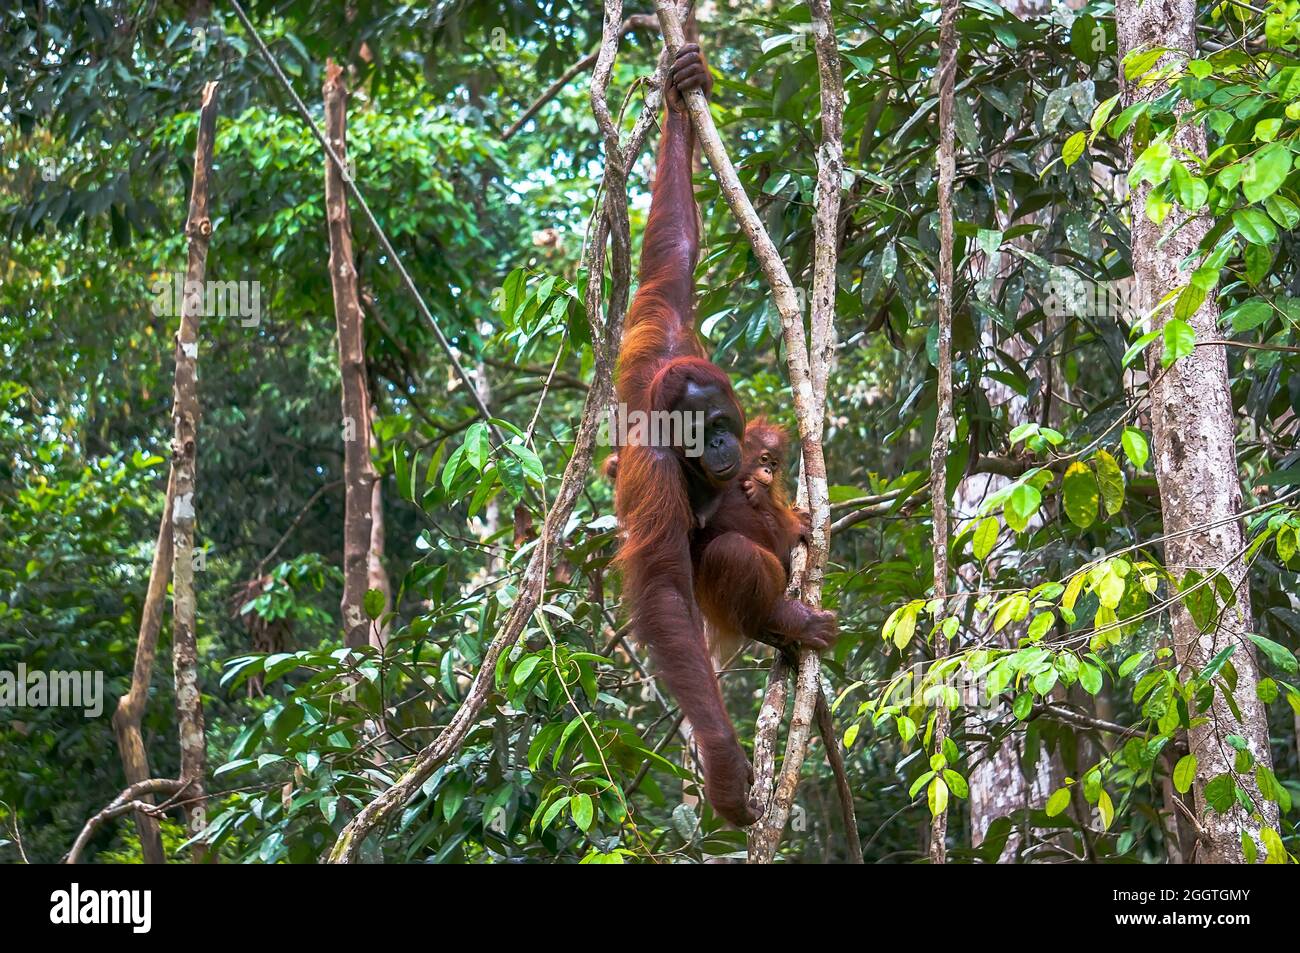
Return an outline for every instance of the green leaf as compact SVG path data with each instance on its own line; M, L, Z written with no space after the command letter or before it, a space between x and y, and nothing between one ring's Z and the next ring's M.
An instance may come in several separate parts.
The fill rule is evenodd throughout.
M1126 55L1123 62L1125 79L1131 82L1150 71L1165 52L1164 48L1158 47L1150 50L1133 50Z
M1256 123L1254 135L1257 140L1268 142L1272 142L1276 137L1281 125L1281 119L1274 117L1263 119Z
M1275 539L1275 543L1279 559L1283 562L1289 562L1294 556L1297 550L1297 533L1295 529L1287 524L1279 529Z
M1062 158L1066 168L1072 165L1085 153L1087 136L1084 131L1077 131L1067 139L1062 149Z
M1127 585L1124 577L1120 576L1110 563L1089 572L1093 582L1092 590L1102 605L1112 610L1118 607Z
M1104 52L1106 35L1104 29L1092 15L1085 13L1075 19L1071 27L1069 45L1072 53L1082 62L1092 64L1098 60L1100 53ZM1113 107L1114 96L1110 102Z
M537 667L541 661L541 657L536 655L532 655L523 659L514 669L511 676L511 682L517 687L522 686Z
M1142 470L1149 458L1149 450L1147 441L1143 432L1135 427L1125 427L1121 439L1121 444L1127 457L1136 470Z
M1253 285L1259 285L1267 275L1272 265L1273 253L1271 249L1265 246L1249 244L1245 247L1243 254L1246 266L1246 278Z
M1124 477L1118 463L1110 453L1100 448L1095 454L1092 461L1095 468L1097 484L1100 490L1103 504L1107 516L1113 516L1121 510L1124 502L1125 494Z
M1248 637L1263 653L1273 665L1283 672L1289 674L1295 674L1300 666L1295 655L1288 648L1262 636L1248 633Z
M544 832L564 808L568 806L572 799L570 796L563 796L551 804L541 818L541 828Z
M843 739L843 746L847 749L852 747L860 731L860 723L855 723L846 730Z
M1245 239L1253 244L1264 245L1272 244L1277 238L1276 230L1273 224L1265 214L1257 209L1251 208L1243 208L1233 213L1232 219L1233 223Z
M541 485L544 481L544 470L540 460L532 449L522 444L512 442L505 445L506 450L508 451L520 461L525 476L537 485Z
M1249 202L1261 202L1279 189L1285 180L1291 168L1291 152L1285 145L1279 143L1266 147L1247 164L1242 174L1241 187L1243 194Z
M571 813L575 824L584 831L589 831L594 819L594 807L591 797L583 792L574 796L571 803Z
M978 247L985 254L990 256L996 253L1002 244L1003 238L1003 232L999 230L984 229L982 228L977 230L976 238Z
M1109 829L1114 819L1114 808L1112 800L1106 791L1102 789L1099 794L1097 805L1102 823L1103 829Z
M526 281L526 272L521 267L510 272L503 285L501 298L502 314L507 320L513 322L523 297L523 293Z
M1018 532L1024 532L1028 527L1030 520L1039 508L1042 499L1040 491L1035 487L1027 483L1019 484L1008 498L1004 508L1004 516L1009 527Z
M1260 836L1267 853L1265 864L1288 864L1288 855L1282 840L1277 831L1270 827L1261 828Z
M1121 366L1126 368L1139 355L1155 340L1160 337L1161 331L1158 329L1143 334L1129 346L1122 358Z
M1208 195L1208 187L1202 178L1191 175L1181 161L1175 161L1171 168L1170 180L1173 190L1173 195L1182 206L1189 211L1196 211L1205 205Z
M1265 200L1264 205L1271 218L1285 229L1293 231L1300 222L1300 209L1291 200L1280 194L1274 194Z
M1087 577L1085 573L1079 572L1072 576L1067 586L1061 600L1061 605L1063 609L1072 611Z
M1223 316L1225 320L1230 322L1234 332L1241 333L1255 329L1270 319L1274 313L1272 308L1267 301L1259 298L1252 298L1235 305L1226 311Z
M381 590L375 589L369 589L364 598L364 609L368 617L373 620L378 619L382 614L384 610L386 600L385 595Z
M909 798L915 798L921 789L929 783L935 776L935 771L926 771L914 781L909 790Z
M1046 814L1050 817L1054 817L1059 815L1064 812L1069 805L1070 801L1070 793L1068 788L1063 787L1056 790L1049 798L1045 806Z
M992 551L996 544L999 532L999 523L995 517L990 516L983 519L976 527L972 542L974 556L982 562Z
M1079 683L1091 695L1097 695L1103 684L1103 677L1099 668L1088 662L1081 662L1079 670Z
M1168 367L1177 360L1192 353L1195 342L1195 333L1192 327L1185 321L1174 318L1165 323L1162 333L1164 345L1162 357L1162 365Z
M1204 787L1204 796L1208 805L1220 814L1228 812L1235 802L1235 786L1231 774L1225 773L1217 776L1209 781Z
M1189 754L1182 757L1176 764L1172 778L1175 789L1181 794L1187 793L1192 787L1198 762L1195 755Z
M1255 781L1261 797L1269 801L1276 803L1281 800L1281 786L1272 770L1265 765L1261 764L1255 767L1254 772Z
M916 625L917 612L910 607L905 607L893 632L893 642L900 651L906 648L914 634Z
M1085 529L1092 525L1097 516L1100 495L1097 480L1089 466L1078 462L1070 464L1063 478L1062 492L1065 511L1070 521L1080 528Z
M1022 721L1026 719L1032 711L1033 701L1033 695L1028 692L1024 692L1015 699L1012 706L1013 713L1017 719Z
M945 769L942 773L945 780L952 794L961 799L965 799L969 794L969 787L965 778L953 769Z
M917 727L913 719L904 715L898 717L896 721L896 725L899 735L901 741L905 744L917 735Z
M1039 614L1035 616L1030 625L1027 632L1027 638L1031 641L1037 641L1043 638L1052 627L1055 621L1055 613L1048 611Z
M1135 652L1125 659L1118 668L1117 673L1118 678L1122 679L1126 678L1133 673L1146 657L1146 652Z
M1263 678L1256 684L1256 697L1266 704L1270 704L1278 699L1280 692L1276 682L1270 678Z
M1181 322L1188 322L1203 305L1207 296L1206 289L1193 282L1184 287L1176 300L1173 313L1174 320ZM1168 344L1168 336L1165 343Z
M935 776L929 786L927 794L930 809L932 816L939 816L947 810L949 789L943 778Z
M477 471L482 472L490 458L490 446L488 430L486 423L482 421L478 421L470 427L466 434L464 445L464 457Z
M1130 187L1134 187L1144 180L1155 188L1164 183L1169 176L1175 163L1171 153L1169 142L1163 139L1150 143L1133 164L1127 178Z

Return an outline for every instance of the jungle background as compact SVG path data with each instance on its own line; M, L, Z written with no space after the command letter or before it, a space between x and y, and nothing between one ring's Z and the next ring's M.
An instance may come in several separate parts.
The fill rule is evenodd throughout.
M205 316L201 326L197 460L197 642L208 764L205 842L223 862L312 862L452 717L516 588L572 443L593 361L581 260L604 158L581 69L516 130L517 119L600 43L601 5L563 2L248 2L248 13L318 123L327 59L345 67L354 176L503 432L522 438L506 445L485 426L364 217L351 211L384 533L377 559L391 591L367 600L368 624L385 645L344 649L342 435L322 151L225 3L21 1L0 10L0 622L0 669L103 671L106 711L0 707L0 860L54 862L126 784L110 714L128 688L171 457L174 314L157 314L155 282L186 267L185 221L202 86L219 81L208 278L260 283L260 320ZM1191 861L1198 809L1268 816L1244 858L1285 862L1298 850L1291 800L1300 794L1296 510L1300 256L1294 147L1300 119L1296 2L1202 4L1196 16L1201 57L1134 108L1119 100L1124 69L1135 82L1155 64L1121 58L1112 3L1035 6L966 0L958 13L954 437L947 462L955 584L971 593L950 632L970 694L926 682L915 694L888 691L934 657L928 453L936 428L937 3L835 3L846 103L836 333L825 440L834 524L824 602L840 614L841 638L823 665L859 829L845 833L822 738L812 741L780 859L842 863L855 836L868 863L924 861L934 812L947 812L949 861ZM672 701L656 692L643 650L622 641L611 486L593 467L532 623L498 667L493 693L463 746L364 850L372 862L699 861L744 852L744 840L698 801ZM720 0L696 5L700 39L716 78L712 109L732 159L797 284L809 281L820 98L804 5ZM1162 513L1152 454L1143 348L1177 362L1198 345L1185 319L1209 297L1221 306L1243 501L1248 581L1243 590L1162 573ZM706 243L698 273L700 331L749 410L794 428L777 314L745 239L703 165L696 176ZM1176 204L1211 214L1210 269L1154 337L1121 305L1134 272L1128 182L1146 180L1157 217ZM1268 714L1263 740L1223 724L1232 770L1207 774L1186 744L1206 691L1231 694L1246 655L1260 671L1250 690ZM1252 637L1195 671L1174 663L1168 606L1182 603L1208 631L1228 604L1250 599ZM142 722L154 777L179 776L167 623ZM610 95L630 128L662 44L655 27L624 36ZM751 738L768 664L757 648L728 667L723 690L743 741ZM98 828L82 859L139 862L141 839L129 813ZM1186 165L1161 134L1189 112L1209 131L1208 155ZM655 133L629 174L634 243L645 221ZM161 820L168 860L189 856L182 815ZM953 730L941 753L927 745L936 706L952 706Z

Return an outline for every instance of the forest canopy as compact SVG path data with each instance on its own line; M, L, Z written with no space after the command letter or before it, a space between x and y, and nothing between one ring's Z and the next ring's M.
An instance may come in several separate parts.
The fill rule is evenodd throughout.
M7 863L1292 863L1300 853L1300 3L17 1L0 10L0 860ZM704 364L734 387L744 439L753 420L785 435L756 488L752 459L708 485L688 454L654 456L653 479L629 430L619 348L639 321L651 193L672 155L656 150L675 121L699 213L698 249L682 264ZM821 643L743 624L722 653L701 555L717 505L787 520L785 544L762 544L792 605L834 636ZM754 826L737 826L711 793L720 758L711 726L684 711L712 688L713 667L745 768ZM714 649L704 687L680 697L677 650L704 625ZM659 528L679 499L686 523L636 564L643 525ZM672 79L683 42L699 44L711 83ZM682 599L655 601L656 587L678 579Z

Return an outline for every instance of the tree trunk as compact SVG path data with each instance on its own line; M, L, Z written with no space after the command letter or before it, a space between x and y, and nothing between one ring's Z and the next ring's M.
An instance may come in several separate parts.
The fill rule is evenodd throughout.
M382 592L384 597L384 613L391 612L393 605L392 585L383 563L386 546L385 524L383 510L382 479L376 475L371 488L370 510L371 523L367 565L368 588ZM387 642L390 626L386 622L370 627L371 645L382 652ZM369 442L372 449L377 449L378 445L373 430L373 422L376 415L373 403L370 408L371 429Z
M173 465L175 484L172 511L173 541L173 662L180 749L181 779L187 785L183 793L190 835L200 834L205 826L204 784L206 769L205 729L198 673L193 553L195 530L196 445L199 410L197 391L198 332L208 248L212 228L208 197L215 139L217 82L204 87L195 152L193 178L186 229L188 252L185 292L175 354ZM206 856L206 845L196 843L192 848L191 859L200 863Z
M930 470L933 534L933 599L941 606L940 613L947 611L949 530L948 529L947 456L954 433L952 367L952 333L954 292L953 247L953 183L955 166L954 95L957 47L956 26L958 0L942 0L939 39L939 132L937 197L939 228L937 403L935 430L930 453ZM932 864L946 863L947 811L947 785L940 774L931 783L931 790L938 789L944 796L936 811L936 798L930 797L932 815L928 856ZM933 736L933 754L941 754L950 729L950 711L945 703L937 705ZM941 631L936 631L934 649L936 659L948 654L948 639Z
M1179 581L1191 567L1207 573L1221 569L1238 596L1234 606L1225 609L1209 632L1203 633L1181 601L1171 611L1173 650L1181 674L1194 675L1221 649L1236 643L1231 662L1238 673L1234 699L1243 717L1239 723L1218 689L1208 710L1192 713L1208 719L1189 731L1189 746L1198 763L1193 789L1195 811L1204 830L1196 860L1215 863L1243 863L1242 838L1247 833L1258 841L1261 824L1236 804L1226 815L1207 809L1204 786L1216 776L1233 771L1233 751L1225 736L1241 735L1258 763L1272 766L1266 713L1255 692L1260 673L1252 645L1244 636L1253 628L1249 586L1239 554L1243 546L1243 529L1234 518L1241 510L1240 480L1235 455L1234 411L1228 381L1226 348L1203 345L1163 370L1159 344L1147 349L1154 455L1165 532L1174 536L1165 547L1166 567ZM1190 274L1180 270L1180 262L1194 252L1212 224L1208 211L1189 216L1177 207L1161 226L1149 221L1144 210L1150 188L1142 182L1131 190L1132 252L1138 313L1146 313L1171 290L1187 283ZM1163 59L1195 57L1196 4L1191 0L1121 0L1116 12L1120 57L1138 48L1164 47L1176 51ZM1200 123L1182 123L1170 143L1177 162L1185 154L1205 158L1206 142ZM1212 295L1189 320L1199 341L1216 337L1219 309ZM1277 827L1276 806L1260 798L1252 775L1234 775L1258 806L1263 825ZM1171 314L1166 307L1154 320L1158 328ZM1133 101L1139 92L1126 83L1126 100Z
M335 309L342 394L345 500L343 555L344 586L341 606L347 647L367 646L372 627L363 606L370 583L370 558L372 539L372 488L378 478L370 458L371 432L364 349L364 331L353 252L345 175L326 155L325 195L330 249L329 266ZM341 161L346 162L346 117L347 95L342 68L332 61L327 64L324 88L325 114L325 133L331 148Z
M142 611L130 690L120 698L113 717L113 724L128 787L152 777L141 728L155 657L173 556L172 504L175 485L174 471L169 471L163 512L153 555L150 578ZM135 814L144 863L165 864L158 820L138 810ZM152 804L153 795L143 795L142 800Z

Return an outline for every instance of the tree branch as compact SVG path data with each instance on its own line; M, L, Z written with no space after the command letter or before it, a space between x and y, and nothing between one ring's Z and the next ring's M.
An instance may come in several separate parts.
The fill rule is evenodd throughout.
M172 561L172 510L175 481L174 470L169 469L163 512L154 550L149 581L141 616L130 689L119 700L112 721L127 783L135 785L149 778L148 752L143 739L142 724L154 664ZM136 825L140 837L143 860L147 864L164 864L165 860L158 821L144 810L136 814Z
M505 130L501 137L502 142L508 141L547 103L562 91L576 76L590 68L597 62L602 47L580 60L568 69ZM634 30L657 28L657 21L653 15L645 14L635 14L624 20L619 30L619 38Z
M144 800L156 794L175 795L189 786L181 780L155 778L142 780L128 786L106 807L88 819L65 858L64 864L77 864L85 847L98 828L108 821L131 811L156 815L161 810Z

